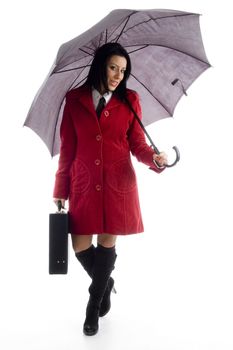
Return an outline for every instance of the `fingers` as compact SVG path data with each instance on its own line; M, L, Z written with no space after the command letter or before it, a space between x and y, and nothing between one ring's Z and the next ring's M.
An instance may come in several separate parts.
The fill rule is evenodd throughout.
M162 165L166 165L168 162L168 157L166 153L165 152L161 152L159 156L160 156L161 162L164 164Z
M66 200L65 199L55 198L53 200L56 205L58 206L58 201L62 201L61 202L63 209L65 206L65 202Z
M166 153L164 152L159 153L161 154L153 154L153 158L160 166L164 166L167 165L168 161L168 158Z

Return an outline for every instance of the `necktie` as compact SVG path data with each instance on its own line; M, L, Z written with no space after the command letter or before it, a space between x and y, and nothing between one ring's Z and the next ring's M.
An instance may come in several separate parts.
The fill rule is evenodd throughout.
M105 106L105 98L103 97L102 96L99 100L96 110L96 112L99 119L100 116L102 111Z

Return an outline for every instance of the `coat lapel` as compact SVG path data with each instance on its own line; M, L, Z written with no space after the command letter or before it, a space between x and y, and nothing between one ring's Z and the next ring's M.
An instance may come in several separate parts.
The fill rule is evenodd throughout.
M96 116L96 114L93 102L91 89L87 87L82 87L77 89L77 98L79 101L85 108L90 113Z
M114 108L118 107L118 105L122 102L113 94L109 102L105 108L109 110Z

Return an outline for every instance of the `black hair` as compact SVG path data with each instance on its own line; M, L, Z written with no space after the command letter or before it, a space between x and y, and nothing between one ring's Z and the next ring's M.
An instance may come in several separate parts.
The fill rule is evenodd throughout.
M114 55L120 56L125 58L127 62L126 70L124 73L124 77L114 92L115 96L116 94L122 101L126 96L126 84L131 72L131 63L129 55L125 49L118 43L106 43L100 47L95 51L95 55L90 68L85 85L92 86L99 91L101 90L101 86L104 86L105 90L108 91L107 80L107 63L110 57Z

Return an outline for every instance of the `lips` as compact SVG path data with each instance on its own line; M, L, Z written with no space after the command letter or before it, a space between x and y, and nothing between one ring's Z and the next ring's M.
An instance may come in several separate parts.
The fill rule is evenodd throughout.
M110 85L114 87L117 87L118 83L119 82L111 81L110 80Z

